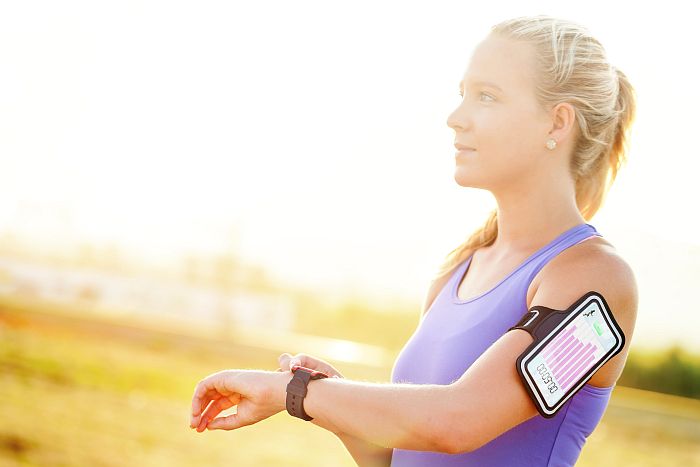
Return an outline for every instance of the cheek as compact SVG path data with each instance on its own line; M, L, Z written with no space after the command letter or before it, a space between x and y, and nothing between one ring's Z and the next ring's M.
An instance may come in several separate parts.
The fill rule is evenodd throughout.
M500 115L496 118L490 119L484 127L483 132L484 141L479 141L483 145L486 152L501 165L515 167L528 163L534 152L534 136L537 131L528 113L508 112Z
M533 136L537 131L532 123L527 121L523 114L512 111L492 112L482 114L480 119L475 119L474 136L474 143L477 148L476 158L461 161L457 163L457 180L460 185L491 189L515 179L519 179L536 169L535 158L537 153L533 149L534 140Z

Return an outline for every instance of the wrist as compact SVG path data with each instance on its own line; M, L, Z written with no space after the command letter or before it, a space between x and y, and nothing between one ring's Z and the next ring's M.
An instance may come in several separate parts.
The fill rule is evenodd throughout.
M319 413L316 406L319 402L319 398L323 399L323 386L330 384L329 380L340 379L331 377L329 378L321 378L309 380L307 384L307 393L303 400L303 409L307 416L311 417L310 422L332 433L342 439L349 439L353 437L345 432L340 430L339 427L332 423L325 414ZM288 371L289 376L284 381L288 384L295 375ZM287 411L287 395L285 386L285 390L284 410Z
M275 387L273 393L273 403L277 412L286 412L287 386L294 376L290 370L277 373L278 377L275 380Z
M321 371L299 366L295 366L292 370L293 375L286 389L286 409L290 415L306 421L312 421L315 417L310 414L307 410L307 405L309 397L309 387L322 383L314 382L329 378L327 374Z

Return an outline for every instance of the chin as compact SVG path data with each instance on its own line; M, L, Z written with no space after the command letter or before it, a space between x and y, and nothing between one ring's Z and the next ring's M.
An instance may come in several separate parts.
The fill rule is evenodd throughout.
M462 169L458 167L455 171L454 175L454 179L457 184L462 187L482 189L489 190L488 185L484 179L475 176L475 172L470 170Z
M460 186L465 187L478 187L474 184L477 182L474 178L464 174L458 169L455 171L454 178L455 182Z

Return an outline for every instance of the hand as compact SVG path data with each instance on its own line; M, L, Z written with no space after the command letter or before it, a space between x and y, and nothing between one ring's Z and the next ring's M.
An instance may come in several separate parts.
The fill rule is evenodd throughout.
M298 354L294 356L284 352L278 359L280 367L275 371L290 371L295 366L302 366L313 370L322 371L330 377L341 378L345 378L342 374L330 364L320 359L304 354Z
M205 428L231 430L256 423L273 415L285 409L285 388L292 376L291 371L282 376L279 372L256 370L222 370L206 377L197 384L192 400L190 427L202 432ZM221 411L237 405L237 413L224 417L215 418Z

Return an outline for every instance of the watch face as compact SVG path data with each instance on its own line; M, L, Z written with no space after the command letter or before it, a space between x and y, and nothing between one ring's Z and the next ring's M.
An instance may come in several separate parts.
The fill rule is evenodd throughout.
M291 370L293 374L294 373L298 370L304 371L310 374L311 378L318 377L326 377L330 376L323 372L304 367L300 365L294 365Z

